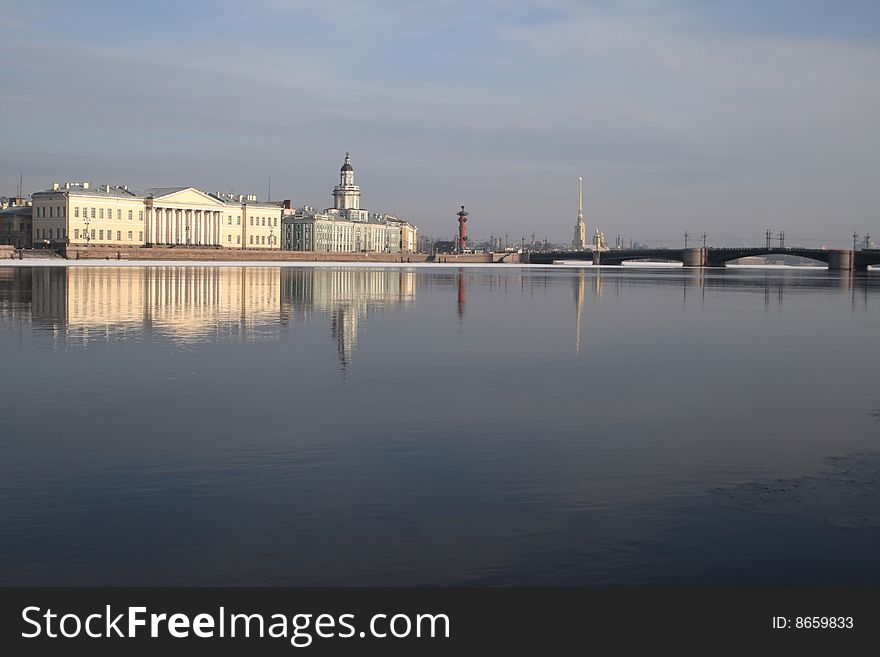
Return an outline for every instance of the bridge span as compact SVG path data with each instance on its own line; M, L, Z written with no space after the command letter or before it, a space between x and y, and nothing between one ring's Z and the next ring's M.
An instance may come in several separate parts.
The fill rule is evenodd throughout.
M616 249L600 252L588 251L560 251L533 253L529 254L529 262L539 264L551 264L555 262L567 260L583 260L590 261L594 264L613 265L621 265L625 262L680 262L686 267L724 267L728 262L751 256L786 255L805 258L825 263L829 270L846 271L855 269L865 270L872 265L880 265L880 249L866 249L857 251L838 249L816 249L793 247L708 247L696 248Z

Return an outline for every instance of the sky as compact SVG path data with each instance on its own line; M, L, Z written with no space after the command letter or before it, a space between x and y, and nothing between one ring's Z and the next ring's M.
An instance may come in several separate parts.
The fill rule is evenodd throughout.
M762 242L765 229L785 230L787 244L843 246L852 243L852 233L880 235L880 5L877 1L769 0L634 0L583 2L568 0L362 0L358 1L252 0L245 2L57 2L0 0L0 51L3 91L0 100L0 194L14 194L22 172L26 194L68 180L147 187L191 185L205 190L269 195L302 204L328 208L345 152L350 151L365 209L395 213L416 223L425 234L449 238L456 229L458 206L468 207L470 234L570 242L577 213L577 176L584 176L587 230L658 245L680 245L685 231L719 246Z

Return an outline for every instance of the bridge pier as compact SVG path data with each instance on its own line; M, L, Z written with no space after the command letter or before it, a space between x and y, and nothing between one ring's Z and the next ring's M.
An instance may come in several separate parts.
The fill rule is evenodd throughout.
M684 267L704 267L707 263L707 257L706 250L702 248L689 248L682 251L682 262Z
M851 250L830 250L828 256L828 267L829 271L852 271L854 267L854 252Z

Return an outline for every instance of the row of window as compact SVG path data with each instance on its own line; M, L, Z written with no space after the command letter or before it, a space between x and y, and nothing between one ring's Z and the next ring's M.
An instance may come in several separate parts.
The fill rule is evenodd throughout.
M278 226L278 217L249 217L249 225L276 227ZM232 215L227 215L227 224L232 226ZM241 225L241 217L236 215L236 225Z
M39 228L35 230L34 237L38 239L64 239L66 235L65 230L61 228L56 229L54 228Z
M84 228L81 234L79 229L74 229L74 239L80 239L80 233L83 239L98 240L105 240L105 231L107 241L113 241L113 230L93 229L87 232ZM122 231L117 230L115 241L122 241ZM127 231L127 241L133 241L133 231ZM138 241L143 243L143 231L138 231Z
M74 218L105 219L105 208L74 206ZM65 218L65 206L37 206L37 218ZM250 217L249 225L278 227L278 217ZM106 219L113 219L113 208L106 208ZM122 209L116 208L116 220L122 220ZM129 209L127 213L127 220L134 220L133 210ZM138 210L138 221L144 221L144 211ZM236 216L236 225L241 225L241 217ZM232 225L232 215L228 215L228 225Z
M249 244L252 245L256 244L259 245L267 245L267 240L266 236L257 236L249 235ZM231 244L232 240L232 235L227 233L227 243ZM241 235L236 235L236 244L241 244ZM274 237L270 236L268 244L270 245L274 243Z
M73 229L74 240L79 240L81 235L83 239L92 239L114 241L113 230L95 229L88 230ZM67 234L65 229L61 228L37 228L34 235L38 239L61 240L66 238ZM123 241L122 235L124 231L118 230L115 233L115 241ZM127 241L133 241L133 231L127 231ZM138 231L138 241L143 243L143 231Z
M89 217L93 219L97 218L100 219L105 219L105 208L81 207L76 206L74 209L74 217L78 218L82 217L84 219ZM106 208L106 219L113 219L113 208ZM122 220L122 209L116 209L116 220ZM145 212L141 209L138 213L138 220L143 221ZM133 220L133 210L127 210L127 220Z
M37 217L47 218L65 218L65 210L64 206L36 206Z

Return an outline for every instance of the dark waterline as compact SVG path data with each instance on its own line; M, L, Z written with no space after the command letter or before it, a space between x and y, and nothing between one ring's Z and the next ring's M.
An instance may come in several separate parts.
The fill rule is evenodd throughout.
M880 275L801 270L587 270L572 268L138 267L0 267L0 346L5 400L0 443L0 585L274 585L627 585L880 584Z

